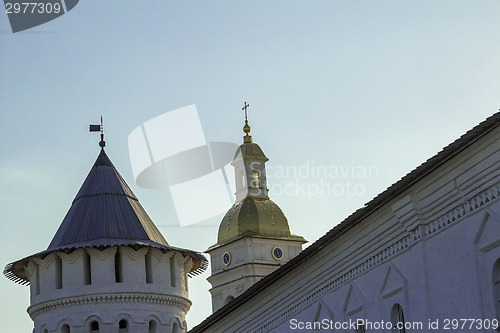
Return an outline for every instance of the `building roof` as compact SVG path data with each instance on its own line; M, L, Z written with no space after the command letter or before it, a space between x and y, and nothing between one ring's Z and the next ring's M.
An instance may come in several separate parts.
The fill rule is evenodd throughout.
M375 211L395 197L433 171L455 156L491 131L500 126L500 112L497 112L470 130L455 141L444 148L437 154L429 159L378 195L362 208L356 211L299 254L277 270L271 273L253 285L241 295L211 315L198 325L189 331L189 333L197 333L209 331L211 326L229 314L251 298L257 295L274 282L283 277L288 273L342 235L346 231L363 220Z
M219 227L217 244L207 250L211 250L215 248L244 237L253 237L277 239L283 239L300 241L305 243L307 241L302 237L291 234L287 219L279 206L269 199L256 198L249 196L241 201L234 204L224 217Z
M78 248L87 248L91 247L102 248L113 246L152 247L166 251L177 250L193 258L193 267L190 274L196 275L204 271L209 263L203 255L193 251L170 246L143 208L138 199L113 165L102 148L98 157L72 203L70 208L46 250L15 262L7 265L4 272L7 277L18 282L25 284L29 283L23 267L30 258L37 257L43 257L55 251L66 251Z
M258 144L251 142L244 142L244 143L240 145L235 154L234 159L249 159L261 161L268 161L268 159Z

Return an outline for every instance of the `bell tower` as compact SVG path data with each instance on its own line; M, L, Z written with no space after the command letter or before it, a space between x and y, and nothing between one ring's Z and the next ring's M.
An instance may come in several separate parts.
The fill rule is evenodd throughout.
M16 282L30 285L30 305L27 311L34 322L34 333L132 333L187 332L185 316L191 305L188 295L188 276L197 275L207 268L207 259L195 251L173 247L168 243L144 210L136 197L111 162L104 150L105 143L101 132L100 153L72 203L65 217L47 249L14 262L6 266L3 274Z
M211 283L212 307L214 312L241 294L252 285L294 257L302 250L302 246L306 241L303 237L291 234L287 219L279 206L269 199L265 165L268 159L258 144L254 143L250 134L251 128L248 122L247 108L250 106L245 102L243 109L245 113L245 119L243 143L236 151L232 164L235 169L236 201L223 218L219 227L217 243L211 246L206 252L211 256L211 276L207 279Z

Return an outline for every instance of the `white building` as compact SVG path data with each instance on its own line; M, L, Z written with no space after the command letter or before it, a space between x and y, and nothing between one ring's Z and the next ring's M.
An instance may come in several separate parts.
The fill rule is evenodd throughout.
M329 332L496 332L500 312L500 113L496 113L391 186L299 254L304 238L291 234L284 213L268 197L265 173L266 156L247 134L233 162L236 169L237 202L227 213L220 225L217 244L208 249L212 260L211 290L215 312L189 332L232 333ZM98 158L48 249L8 265L4 273L17 282L30 283L32 305L27 309L35 324L34 333L145 332L184 332L187 328L184 318L189 307L187 275L201 272L207 264L203 256L192 251L171 247L161 235L102 150Z
M128 186L108 158L104 150L104 141L100 140L101 151L53 239L46 250L7 265L4 273L8 278L23 284L30 284L31 303L27 311L34 322L34 333L165 333L181 333L187 330L185 316L191 305L188 295L188 275L196 275L208 267L204 256L195 252L170 246L146 213Z
M499 112L471 130L376 197L280 268L268 275L192 329L190 333L211 332L265 333L295 332L494 332L500 317L500 114Z

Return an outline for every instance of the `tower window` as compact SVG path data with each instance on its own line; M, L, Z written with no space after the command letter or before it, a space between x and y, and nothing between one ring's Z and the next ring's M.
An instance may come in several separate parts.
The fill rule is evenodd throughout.
M405 333L405 324L403 310L400 304L395 304L392 309L391 314L392 329L392 333Z
M146 279L146 283L153 283L153 278L152 271L153 267L152 262L152 250L149 250L145 257L145 267Z
M119 333L127 333L128 331L128 325L127 320L123 319L119 321Z
M175 262L175 256L174 254L171 258L170 256L170 274L171 286L174 287L176 286Z
M56 254L55 265L55 288L58 289L62 289L62 259L58 256Z
M83 264L84 284L86 285L90 285L92 281L91 280L91 258L89 254L85 251L84 253L83 260Z
M177 323L173 323L172 329L172 333L179 333L179 329Z
M70 329L69 325L66 324L62 326L61 329L61 333L70 333Z
M261 187L260 180L260 172L257 170L253 170L252 175L253 181L252 183L254 188L259 188Z
M148 333L156 333L157 331L157 325L156 321L152 320L150 320L149 323Z
M100 331L100 327L98 322L96 321L92 321L90 324L90 328L91 332L98 332Z
M115 282L119 283L123 282L122 262L122 259L118 248L117 251L115 255Z

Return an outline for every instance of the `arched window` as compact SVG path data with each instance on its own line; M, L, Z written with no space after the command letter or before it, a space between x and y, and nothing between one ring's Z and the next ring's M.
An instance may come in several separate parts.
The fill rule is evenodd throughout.
M177 323L174 322L172 326L172 333L179 333L179 328L177 324Z
M119 321L119 333L127 333L128 331L128 325L127 320L123 319Z
M252 172L252 176L253 180L252 184L254 188L260 188L260 172L257 170L253 170Z
M96 321L92 321L90 324L90 331L93 332L98 332L100 331L100 327L98 322Z
M157 324L155 320L150 320L149 323L148 333L157 333Z
M403 310L401 306L401 305L396 303L393 307L391 313L392 333L405 333L405 329L404 325L405 323Z
M48 333L48 330L47 329L43 329L42 333L43 332L44 333Z
M230 295L231 296L228 296L225 300L224 304L226 304L234 300L234 297Z
M61 333L70 333L70 329L69 325L65 324L61 327Z
M495 310L496 318L500 320L500 259L498 259L495 263L493 269L492 279L493 287L493 298L495 306Z

